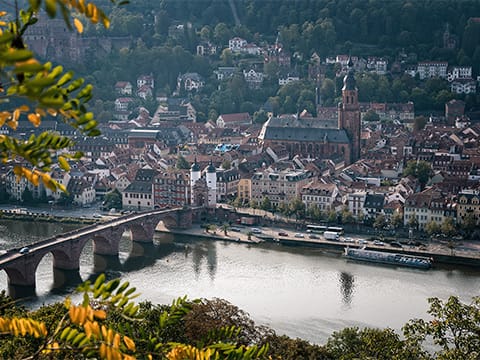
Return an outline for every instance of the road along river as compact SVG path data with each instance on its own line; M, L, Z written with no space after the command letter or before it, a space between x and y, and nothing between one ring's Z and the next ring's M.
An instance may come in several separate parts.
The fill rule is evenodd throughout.
M456 295L466 302L480 290L480 272L472 269L437 268L428 271L363 264L347 261L339 255L327 253L317 248L287 247L274 244L248 245L231 242L215 241L168 234L157 234L153 245L133 248L127 236L121 240L119 260L93 258L91 241L82 251L80 277L85 280L104 267L110 279L119 276L136 286L143 299L158 303L170 303L174 298L185 295L191 298L224 298L249 313L257 323L269 325L278 332L322 344L333 331L349 326L391 327L399 331L408 318L427 317L427 297L446 298L451 295ZM61 224L0 221L0 249L19 247L71 229L69 225ZM28 303L34 306L60 300L73 288L53 289L52 258L48 254L40 263L37 273L37 297ZM6 273L0 272L0 287L4 289L8 286Z

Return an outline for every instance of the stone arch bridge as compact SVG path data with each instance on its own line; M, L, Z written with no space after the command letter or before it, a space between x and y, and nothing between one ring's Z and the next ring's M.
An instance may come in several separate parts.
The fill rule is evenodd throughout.
M119 252L119 245L123 232L130 231L132 242L152 243L155 230L161 220L168 229L184 229L192 226L192 222L198 220L207 212L205 208L198 207L196 208L177 208L133 213L106 221L97 223L43 240L28 246L29 251L21 254L18 249L13 249L0 256L0 270L7 272L9 292L12 297L16 298L34 295L36 284L36 270L42 259L50 252L53 256L53 271L62 270L78 274L80 267L80 256L85 245L89 240L93 240L93 248L94 254L108 256L117 256Z

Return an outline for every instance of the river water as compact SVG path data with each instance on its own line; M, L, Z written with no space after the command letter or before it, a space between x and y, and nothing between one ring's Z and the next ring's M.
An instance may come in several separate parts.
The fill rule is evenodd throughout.
M105 270L109 278L120 277L131 282L141 294L140 299L160 303L169 303L177 297L186 295L190 298L224 298L250 314L256 323L268 325L279 333L301 338L321 344L335 331L350 326L390 327L400 332L402 325L409 319L418 317L427 318L427 297L439 297L445 299L451 295L456 295L466 302L479 293L480 285L480 270L437 268L427 271L369 265L347 261L338 255L326 253L318 249L279 246L275 244L251 245L174 237L165 234L157 234L152 245L133 247L125 233L120 245L120 254L118 259L93 258L91 242L87 243L82 253L80 275L83 280L94 277L94 273ZM61 232L70 230L71 226L63 224L54 224L0 221L0 249L19 247ZM60 300L74 288L53 289L52 256L47 254L41 262L37 271L37 297L29 302L33 306ZM2 271L0 275L0 287L7 288L7 275Z

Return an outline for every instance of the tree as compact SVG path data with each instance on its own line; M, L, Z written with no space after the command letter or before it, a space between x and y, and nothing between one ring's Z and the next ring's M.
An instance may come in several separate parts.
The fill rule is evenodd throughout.
M403 226L403 214L399 212L395 212L391 219L391 225L396 229L402 226Z
M221 165L221 166L224 170L228 170L231 169L231 162L228 160L224 160Z
M66 192L62 192L60 195L60 197L57 201L58 204L64 206L68 206L72 205L74 200L74 196L71 194Z
M31 191L27 186L23 192L22 195L21 199L23 203L28 204L32 204L34 201L33 195Z
M253 122L257 124L263 124L268 118L268 114L262 109L263 110L256 111L253 116Z
M228 230L230 229L230 225L228 223L224 223L223 225L222 223L221 229L224 233L225 236L229 235L228 234Z
M329 339L325 347L331 359L376 359L380 360L401 359L419 359L412 355L421 353L420 347L416 344L411 345L407 342L400 339L400 336L391 329L373 329L369 328L361 329L355 327L353 328L346 328L333 334Z
M84 79L74 77L73 71L65 71L61 65L54 66L51 62L43 63L36 59L35 54L25 46L24 35L37 21L36 15L43 7L49 17L53 17L61 11L67 26L71 28L73 23L78 32L83 32L83 25L79 16L95 23L100 22L107 28L110 23L105 13L92 3L88 7L78 2L50 1L30 1L29 9L23 9L11 17L16 20L1 22L0 27L1 36L0 53L0 82L2 86L2 112L0 116L0 123L15 131L20 121L29 121L34 127L39 127L43 119L53 117L68 124L86 136L95 136L100 134L93 113L87 111L86 105L92 96L92 85L85 83ZM74 145L72 138L48 131L44 131L38 135L32 135L26 139L12 135L1 134L0 151L3 162L15 161L14 172L18 177L24 177L36 186L41 182L52 191L59 189L65 191L65 187L50 177L49 173L55 163L67 172L70 167L67 159L80 159L81 153L72 154L62 151ZM20 165L22 163L29 163L31 168Z
M291 213L295 214L297 220L305 217L305 205L300 198L295 198L290 202L289 207Z
M384 229L387 223L385 216L383 214L379 214L375 219L373 226L375 229L380 230Z
M335 85L334 81L328 78L324 79L320 88L321 103L325 106L329 106L333 105L333 102L335 98Z
M113 209L111 208L117 209L117 210L122 208L122 195L117 188L105 194L103 205L104 209Z
M477 222L477 220L474 214L472 213L467 213L463 219L461 225L463 230L464 230L469 234L475 230Z
M404 335L408 341L417 345L421 345L429 338L437 347L432 358L439 359L477 359L480 355L480 337L478 336L480 329L480 297L474 297L470 304L462 303L456 296L452 296L447 300L443 301L437 298L431 298L428 300L430 305L428 312L432 320L414 319L409 321L403 328Z
M344 207L342 210L341 215L342 223L347 224L352 223L354 220L353 214L352 214L348 208L349 207Z
M406 168L404 169L403 176L407 176L411 175L417 178L422 188L424 188L430 177L432 172L431 164L425 161L410 160L407 164Z
M260 207L262 210L269 211L271 210L272 206L270 199L266 196L262 199L260 206Z
M369 109L365 114L363 118L363 120L367 122L378 121L380 120L380 116L374 111L375 110Z
M336 223L338 219L337 214L335 210L330 210L327 215L327 221L330 223Z
M414 120L414 131L418 131L417 132L425 128L425 126L427 122L427 118L424 116L416 116Z
M441 231L441 226L436 223L436 222L432 220L425 225L425 231L429 236L433 236Z
M181 155L179 155L177 159L176 166L177 169L190 169L190 165L186 159Z
M418 229L419 224L417 218L418 217L414 214L412 215L411 215L407 223L410 229Z
M445 218L441 225L441 229L440 229L442 233L443 234L447 237L451 237L452 236L456 233L456 229L455 224L453 218L449 217L448 217L446 218Z

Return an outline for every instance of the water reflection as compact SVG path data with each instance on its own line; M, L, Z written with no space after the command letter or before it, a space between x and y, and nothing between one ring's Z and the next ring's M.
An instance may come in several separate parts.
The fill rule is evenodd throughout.
M206 242L201 244L194 244L188 245L189 248L193 247L192 252L192 262L193 270L195 274L195 278L198 279L200 275L203 260L205 259L207 266L209 276L211 280L215 280L215 274L217 271L217 251L214 242ZM186 252L186 257L188 254Z
M340 287L340 292L341 290L343 304L349 306L351 305L352 297L354 290L354 276L349 273L341 271L339 275Z

